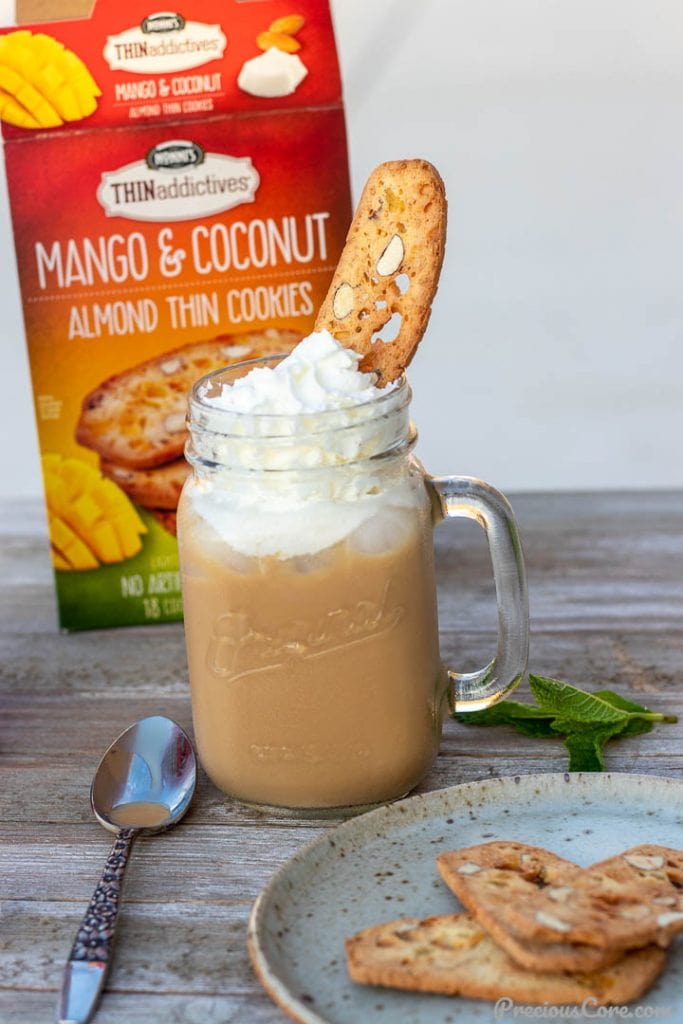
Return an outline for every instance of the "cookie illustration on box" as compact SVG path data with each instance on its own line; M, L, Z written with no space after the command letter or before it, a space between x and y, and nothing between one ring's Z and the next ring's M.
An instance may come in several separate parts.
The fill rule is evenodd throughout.
M181 490L190 470L188 463L181 457L156 468L148 469L135 469L117 464L102 458L100 464L102 474L116 483L134 502L145 507L163 510L176 510Z
M171 510L155 508L150 508L149 510L153 516L167 532L173 536L177 536L177 514L175 510Z
M76 432L76 440L99 455L102 474L113 481L137 504L149 509L168 532L175 534L175 511L183 484L189 472L183 454L187 433L185 419L188 393L195 382L207 373L248 360L270 355L287 354L301 339L300 333L287 330L269 329L264 331L222 336L213 340L193 343L164 353L107 379L84 398Z

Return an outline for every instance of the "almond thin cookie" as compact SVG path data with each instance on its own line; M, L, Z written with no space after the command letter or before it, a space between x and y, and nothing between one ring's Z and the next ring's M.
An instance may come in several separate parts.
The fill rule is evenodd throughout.
M543 973L565 972L570 973L582 973L599 971L614 964L624 956L624 950L603 949L579 943L564 943L555 941L546 943L526 939L507 925L500 925L494 918L487 921L486 930L498 946L502 949L520 966L526 969Z
M426 161L417 159L384 163L374 170L366 183L329 290L322 304L315 325L316 330L327 329L342 345L363 354L360 370L376 372L381 384L395 380L408 365L427 326L444 256L447 206L443 181L434 167ZM381 333L373 343L373 337L385 327L396 313L400 318L400 326L393 340L381 341Z
M437 867L444 881L500 947L522 967L541 972L567 971L572 972L595 971L615 963L622 955L621 951L601 949L587 945L559 941L541 942L529 940L508 924L501 921L501 907L512 899L523 899L544 889L562 895L569 880L582 870L578 866L543 849L513 842L494 842L441 854L437 859Z
M150 508L173 510L177 508L179 497L184 483L190 472L190 465L182 458L153 469L134 469L116 464L105 459L100 460L100 467L102 474L112 480L138 504Z
M549 888L520 899L515 896L500 907L500 921L527 939L544 942L558 941L584 943L601 948L632 949L654 942L666 947L676 934L683 931L683 852L645 843L596 864L567 880L560 897Z
M186 435L185 417L188 392L194 383L205 374L236 363L262 356L289 353L302 335L293 331L270 329L265 331L223 336L214 340L189 344L144 362L108 379L85 397L76 430L76 441L95 451L106 461L134 469L152 468L182 457Z
M628 954L617 963L603 970L577 974L533 972L520 967L500 949L470 913L420 918L405 918L368 928L346 940L347 968L353 981L365 984L447 995L460 995L470 998L494 1000L505 996L515 1003L537 1005L581 1004L589 998L592 1005L623 1005L641 996L653 983L664 967L666 955L659 947L649 947Z

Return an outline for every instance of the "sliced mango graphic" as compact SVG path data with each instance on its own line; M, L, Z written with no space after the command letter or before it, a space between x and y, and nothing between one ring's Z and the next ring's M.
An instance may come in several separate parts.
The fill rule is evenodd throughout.
M33 129L54 127L89 116L96 108L101 91L84 63L75 53L47 34L19 30L0 37L0 119L21 127Z
M137 554L142 548L141 536L146 533L147 529L127 495L110 480L103 478L96 468L77 458L66 458L54 453L47 453L41 458L48 508L48 519L53 565L60 570L85 570L122 561Z
M97 568L99 564L90 549L62 519L48 512L49 533L52 549L58 553L70 569L88 569Z
M51 553L53 565L60 570L70 570L72 567L55 547L51 547Z
M12 124L22 127L35 129L41 127L38 121L19 103L10 95L0 89L0 119Z

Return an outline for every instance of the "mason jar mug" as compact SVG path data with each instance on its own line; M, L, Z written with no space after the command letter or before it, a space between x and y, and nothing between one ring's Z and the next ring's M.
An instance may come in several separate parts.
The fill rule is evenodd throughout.
M481 709L500 699L516 685L527 667L528 621L525 573L517 526L509 504L497 490L474 478L429 476L411 453L417 436L409 418L410 388L405 379L377 398L346 410L294 416L227 412L211 399L245 371L245 364L210 375L195 385L190 400L188 456L192 469L177 512L186 638L195 735L201 761L216 786L242 801L284 811L322 815L351 813L405 795L423 778L437 754L445 712ZM498 641L496 657L482 670L464 675L448 669L440 659L432 532L445 518L474 518L488 534L498 606ZM272 364L274 360L256 360L247 367Z

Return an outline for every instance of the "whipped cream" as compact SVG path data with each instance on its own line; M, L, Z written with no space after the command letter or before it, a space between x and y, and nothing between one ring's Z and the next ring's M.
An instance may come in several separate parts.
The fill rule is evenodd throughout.
M297 55L287 53L275 47L272 47L260 55L246 61L239 72L237 83L241 90L257 97L272 98L289 95L295 92L308 73L308 69Z
M223 387L219 395L203 399L207 405L230 412L275 415L296 415L320 413L344 409L371 401L396 388L393 382L383 388L376 388L376 374L360 372L358 368L362 356L340 344L326 329L312 334L302 340L284 360L274 367L257 367L230 385Z
M408 395L393 382L382 388L375 387L375 375L359 372L360 355L339 344L328 331L322 331L305 337L277 366L256 366L246 376L221 384L214 379L201 387L191 407L191 431L194 447L202 459L234 469L291 470L337 465L363 459L387 450L406 431Z
M258 366L234 382L217 386L215 379L202 385L191 406L191 454L216 469L198 474L186 488L185 500L210 529L243 556L297 557L322 551L355 534L367 520L376 537L381 533L382 516L395 524L386 536L396 536L395 517L416 505L416 493L406 474L371 459L407 439L409 389L395 382L378 389L375 375L359 371L361 355L339 344L326 330L304 338L288 356L273 367Z
M401 544L415 527L415 515L420 506L415 492L405 481L388 489L380 489L376 495L361 494L355 500L321 497L317 500L301 495L289 502L276 500L273 495L260 495L259 500L243 489L231 496L224 491L206 490L201 483L193 485L187 495L205 534L203 546L207 552L220 540L222 549L215 559L239 571L249 572L255 569L250 559L273 556L280 559L309 558L311 569L323 563L314 559L344 541L353 548L368 554L386 552Z

